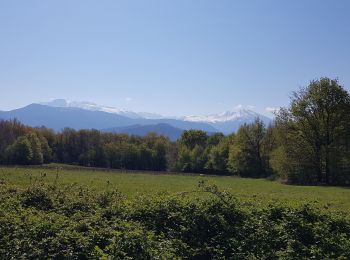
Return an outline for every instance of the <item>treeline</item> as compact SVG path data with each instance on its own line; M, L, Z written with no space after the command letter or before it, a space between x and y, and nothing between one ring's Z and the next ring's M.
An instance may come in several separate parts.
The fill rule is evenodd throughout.
M130 136L121 134L103 133L96 130L84 130L76 131L68 128L59 133L55 133L51 130L46 128L29 128L16 121L0 121L0 164L39 164L53 162L76 164L87 166L116 168L121 169L162 171L167 170L200 173L231 174L246 177L265 177L273 175L292 183L311 184L350 184L350 95L337 81L326 78L322 78L312 82L306 87L294 93L289 107L280 109L276 114L275 122L267 127L259 118L254 123L241 126L237 133L226 136L220 133L209 136L206 132L195 130L185 131L181 137L176 143L170 142L168 138L154 134L150 134L145 137Z
M73 129L67 128L58 133L46 128L33 128L25 126L16 120L0 122L0 162L3 164L10 164L31 165L55 162L71 164L78 164L83 166L106 167L122 169L143 170L153 170L158 171L167 169L167 155L171 144L166 137L153 134L143 137L130 136L121 134L102 133L96 130L81 130L77 131Z

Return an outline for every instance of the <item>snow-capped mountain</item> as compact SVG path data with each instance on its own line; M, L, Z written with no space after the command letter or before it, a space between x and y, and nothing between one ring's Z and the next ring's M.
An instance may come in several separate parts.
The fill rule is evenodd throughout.
M227 111L219 114L205 115L195 116L197 115L184 116L182 119L186 121L197 122L202 122L215 123L231 121L249 118L255 118L253 119L263 116L253 111L246 109L238 109L240 110L231 111Z
M210 132L214 132L219 131L225 134L229 134L238 130L241 125L254 122L258 117L267 125L271 123L272 119L246 108L239 107L231 111L227 111L219 114L203 115L194 115L179 117L165 117L158 114L155 114L143 112L136 112L119 109L115 107L103 106L90 102L86 102L68 101L64 99L56 99L49 102L40 103L40 105L65 109L81 109L85 111L98 112L103 112L111 115L122 116L124 120L120 126L121 119L115 122L115 125L111 125L111 127L120 127L129 126L129 124L133 123L133 125L146 125L162 123L166 123L174 127L182 129L201 129Z
M149 113L141 112L139 113L131 111L115 108L117 107L103 106L99 105L95 103L83 101L82 102L76 101L68 101L64 99L56 99L49 102L42 102L38 104L54 107L59 107L78 108L91 111L98 111L116 114L124 116L129 118L136 119L159 119L163 118L161 115Z
M228 134L237 131L239 127L245 123L252 123L258 118L264 122L267 125L271 123L272 119L248 109L236 109L232 111L228 111L218 114L207 115L203 115L195 116L197 115L186 116L182 117L182 120L192 122L198 122L207 123L211 125L223 133Z

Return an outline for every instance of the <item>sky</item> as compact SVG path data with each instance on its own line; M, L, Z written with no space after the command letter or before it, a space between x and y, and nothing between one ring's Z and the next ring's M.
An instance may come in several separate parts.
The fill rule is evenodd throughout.
M60 98L78 101L87 101L139 112L152 112L174 116L218 113L240 107L249 107L258 112L266 114L268 109L284 106L288 106L291 93L306 85L312 80L325 76L338 79L345 89L350 90L350 1L344 0L294 0L256 1L210 0L146 0L105 0L101 1L79 0L26 1L12 0L0 0L0 110L8 110L21 107L31 103Z

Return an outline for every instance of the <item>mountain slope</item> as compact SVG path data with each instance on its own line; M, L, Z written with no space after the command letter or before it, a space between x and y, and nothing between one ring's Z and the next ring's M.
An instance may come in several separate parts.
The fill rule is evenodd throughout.
M86 110L94 111L98 111L116 114L127 117L137 119L143 118L146 119L159 119L164 118L160 115L151 113L141 112L137 113L137 112L130 111L116 108L116 107L105 106L96 104L96 103L84 101L80 102L78 101L68 101L64 99L54 99L54 100L47 102L42 102L38 104L54 107L55 107L78 108Z
M45 126L56 130L60 130L66 127L77 129L89 129L93 128L97 130L118 127L124 127L134 125L147 125L168 124L176 128L185 129L200 129L209 132L217 132L217 130L212 126L206 123L198 122L189 122L173 119L155 119L135 118L131 118L117 114L100 111L95 111L71 107L58 107L36 104L32 104L22 108L9 111L4 111L0 112L0 119L17 119L23 123L34 127L39 126Z
M220 131L226 134L229 134L238 130L241 125L246 124L252 123L258 118L263 121L266 125L270 124L272 121L270 118L247 109L240 109L233 111L229 111L219 114L208 115L200 116L186 116L182 118L184 121L193 122L200 122L209 124Z
M132 135L143 136L144 136L152 132L157 133L157 134L167 136L170 140L175 141L181 136L184 130L179 128L174 127L168 124L162 123L158 124L152 125L135 125L124 127L105 129L101 130L104 132L121 133Z
M32 104L25 107L9 111L0 111L0 119L12 119L16 118L25 124L32 126L45 126L56 130L60 130L66 127L77 129L89 129L93 128L97 130L114 128L118 130L122 130L117 128L133 127L129 129L123 129L123 132L127 130L131 133L139 131L142 135L149 130L159 133L163 132L165 133L169 132L169 138L175 138L180 132L169 128L164 132L165 125L182 130L197 129L205 131L209 133L222 132L225 134L229 134L238 130L240 126L246 123L251 123L259 117L266 125L271 123L272 119L247 109L240 109L219 114L199 116L185 116L177 119L171 118L165 118L160 115L144 113L136 113L131 111L121 110L114 108L101 106L88 102L68 102L62 98L48 103L36 104Z
M218 132L218 129L217 129L213 126L205 122L191 122L175 119L152 119L146 120L141 120L139 121L144 123L142 124L146 124L146 122L149 124L167 124L172 126L178 128L186 130L195 129L202 130L208 132Z
M89 129L93 128L97 129L106 128L117 126L124 126L134 124L133 119L115 114L98 111L91 111L77 108L53 107L36 104L32 104L22 108L10 111L0 112L0 119L17 119L23 123L34 127L37 126L45 126L56 130L60 130L66 127L77 129Z
M97 111L111 113L137 120L134 124L145 125L168 124L174 127L182 129L200 129L209 132L215 132L219 131L228 134L237 131L242 124L251 123L257 118L259 118L267 125L271 123L271 119L248 109L245 109L240 106L233 110L218 114L206 115L197 115L185 116L178 118L168 118L161 116L163 115L141 112L136 112L115 108L117 107L112 107L100 105L90 102L82 101L84 102L72 101L68 101L64 99L56 99L49 102L41 103L45 105L54 107L77 108L92 111ZM116 125L113 127L120 127L120 125Z

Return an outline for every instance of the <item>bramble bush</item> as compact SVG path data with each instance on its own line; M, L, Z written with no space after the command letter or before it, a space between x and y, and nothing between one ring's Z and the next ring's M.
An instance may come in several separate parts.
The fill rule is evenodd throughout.
M210 186L200 182L198 190L194 191L197 196L160 194L153 196L141 196L133 199L127 198L117 191L109 190L99 193L84 187L73 184L68 186L50 185L39 182L33 183L25 189L9 185L3 180L0 185L0 259L36 259L40 258L65 259L98 259L102 258L125 259L272 259L294 259L309 258L320 259L331 258L348 259L350 255L350 221L345 215L322 211L312 206L292 207L277 205L250 207L234 198L229 193L221 191L215 186Z

